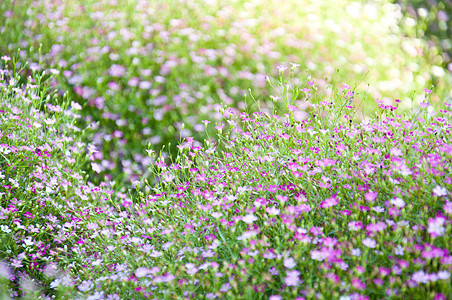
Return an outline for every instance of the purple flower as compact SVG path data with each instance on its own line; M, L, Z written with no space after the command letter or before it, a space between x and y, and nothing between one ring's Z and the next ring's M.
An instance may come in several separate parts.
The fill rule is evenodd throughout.
M220 289L220 292L226 292L231 289L231 284L229 283L225 283L225 285L224 283Z

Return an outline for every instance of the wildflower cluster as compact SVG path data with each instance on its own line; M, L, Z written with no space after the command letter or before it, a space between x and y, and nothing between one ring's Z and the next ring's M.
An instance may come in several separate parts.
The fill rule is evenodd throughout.
M189 136L201 139L206 137L203 120L219 121L222 115L218 113L221 103L243 109L252 103L242 97L251 88L259 101L271 103L266 79L282 61L290 60L300 65L300 70L309 69L321 89L331 96L330 84L336 87L343 81L351 82L368 81L371 85L362 84L358 89L369 92L368 111L375 107L371 99L382 99L386 105L392 105L392 97L400 97L405 102L414 90L419 98L421 89L434 79L438 94L450 97L446 84L448 74L432 75L432 71L442 68L419 62L425 45L421 40L403 36L398 26L402 16L397 5L384 2L334 1L334 10L327 1L254 1L244 4L240 1L151 1L147 0L57 1L50 0L28 1L5 0L0 7L2 42L0 46L11 52L20 49L21 58L29 61L31 69L40 68L42 64L57 75L53 84L71 92L73 100L81 104L84 125L92 125L96 132L85 137L98 150L92 154L93 161L85 167L92 181L134 182L146 173L148 166L154 163L143 152L150 145L155 150ZM435 56L430 60L436 63L441 57ZM166 150L176 154L175 147ZM209 134L213 134L213 127L208 127Z
M281 76L275 87L287 113L281 115L262 111L249 114L234 108L222 108L220 122L203 122L217 132L218 143L187 137L178 146L178 155L171 164L149 149L148 156L154 161L149 170L150 175L135 183L144 186L147 192L138 192L133 198L111 189L106 182L96 186L84 180L79 171L82 158L96 153L96 147L79 142L79 129L74 124L80 107L67 99L58 105L58 97L47 90L43 74L36 73L25 81L7 67L9 58L4 56L5 67L1 70L1 207L0 284L9 296L48 299L54 294L65 300L84 296L89 299L160 298L253 298L257 297L306 299L315 297L357 299L392 297L411 298L421 296L443 300L451 291L452 256L450 246L452 205L450 164L452 152L450 135L451 121L449 105L437 113L421 106L417 114L397 115L395 110L384 107L365 123L355 121L356 109L348 103L357 94L346 83L338 94L312 105L308 117L298 120L297 113L301 104L294 99L315 84L309 79L306 85L294 85ZM427 90L424 101L428 103L430 94Z

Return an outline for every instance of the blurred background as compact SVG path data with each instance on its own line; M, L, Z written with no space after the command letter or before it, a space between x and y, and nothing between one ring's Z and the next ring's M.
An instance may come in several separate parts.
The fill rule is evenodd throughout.
M303 93L295 103L300 109L297 118L305 118L309 113L309 103L334 100L335 92L347 85L354 89L353 104L359 111L358 117L369 116L377 109L376 100L398 108L399 112L415 110L420 102L426 101L426 89L434 91L429 97L433 107L452 100L452 43L451 25L452 1L357 1L341 0L329 1L287 0L283 1L261 0L252 1L124 0L24 0L20 1L4 0L0 3L0 52L17 58L21 66L28 62L22 73L46 72L55 76L47 82L62 94L67 91L72 99L83 107L77 120L81 128L90 127L85 136L86 142L97 150L86 164L87 175L92 182L107 181L125 187L146 174L148 166L153 162L146 149L158 150L165 144L164 154L168 156L176 154L176 145L180 139L191 136L200 139L214 136L215 126L222 125L221 105L249 111L258 109L250 94L261 103L261 109L284 109L266 78L274 78L287 66L283 76L288 76L291 68L295 73L292 82L302 84Z

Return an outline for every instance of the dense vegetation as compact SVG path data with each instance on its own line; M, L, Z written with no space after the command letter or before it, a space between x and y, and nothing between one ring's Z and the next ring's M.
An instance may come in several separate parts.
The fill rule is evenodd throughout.
M399 6L385 2L336 1L332 4L313 1L276 3L271 1L6 1L0 3L0 57L0 297L39 299L216 299L360 299L405 298L447 299L452 293L451 219L452 215L451 77L447 67L447 49L439 47L425 26L421 4Z

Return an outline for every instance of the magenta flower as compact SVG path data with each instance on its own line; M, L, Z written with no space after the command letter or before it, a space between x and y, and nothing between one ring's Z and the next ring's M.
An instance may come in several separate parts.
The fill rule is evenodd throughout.
M328 208L334 206L338 204L338 199L334 196L332 197L327 199L323 201L322 202L320 206L322 208Z

